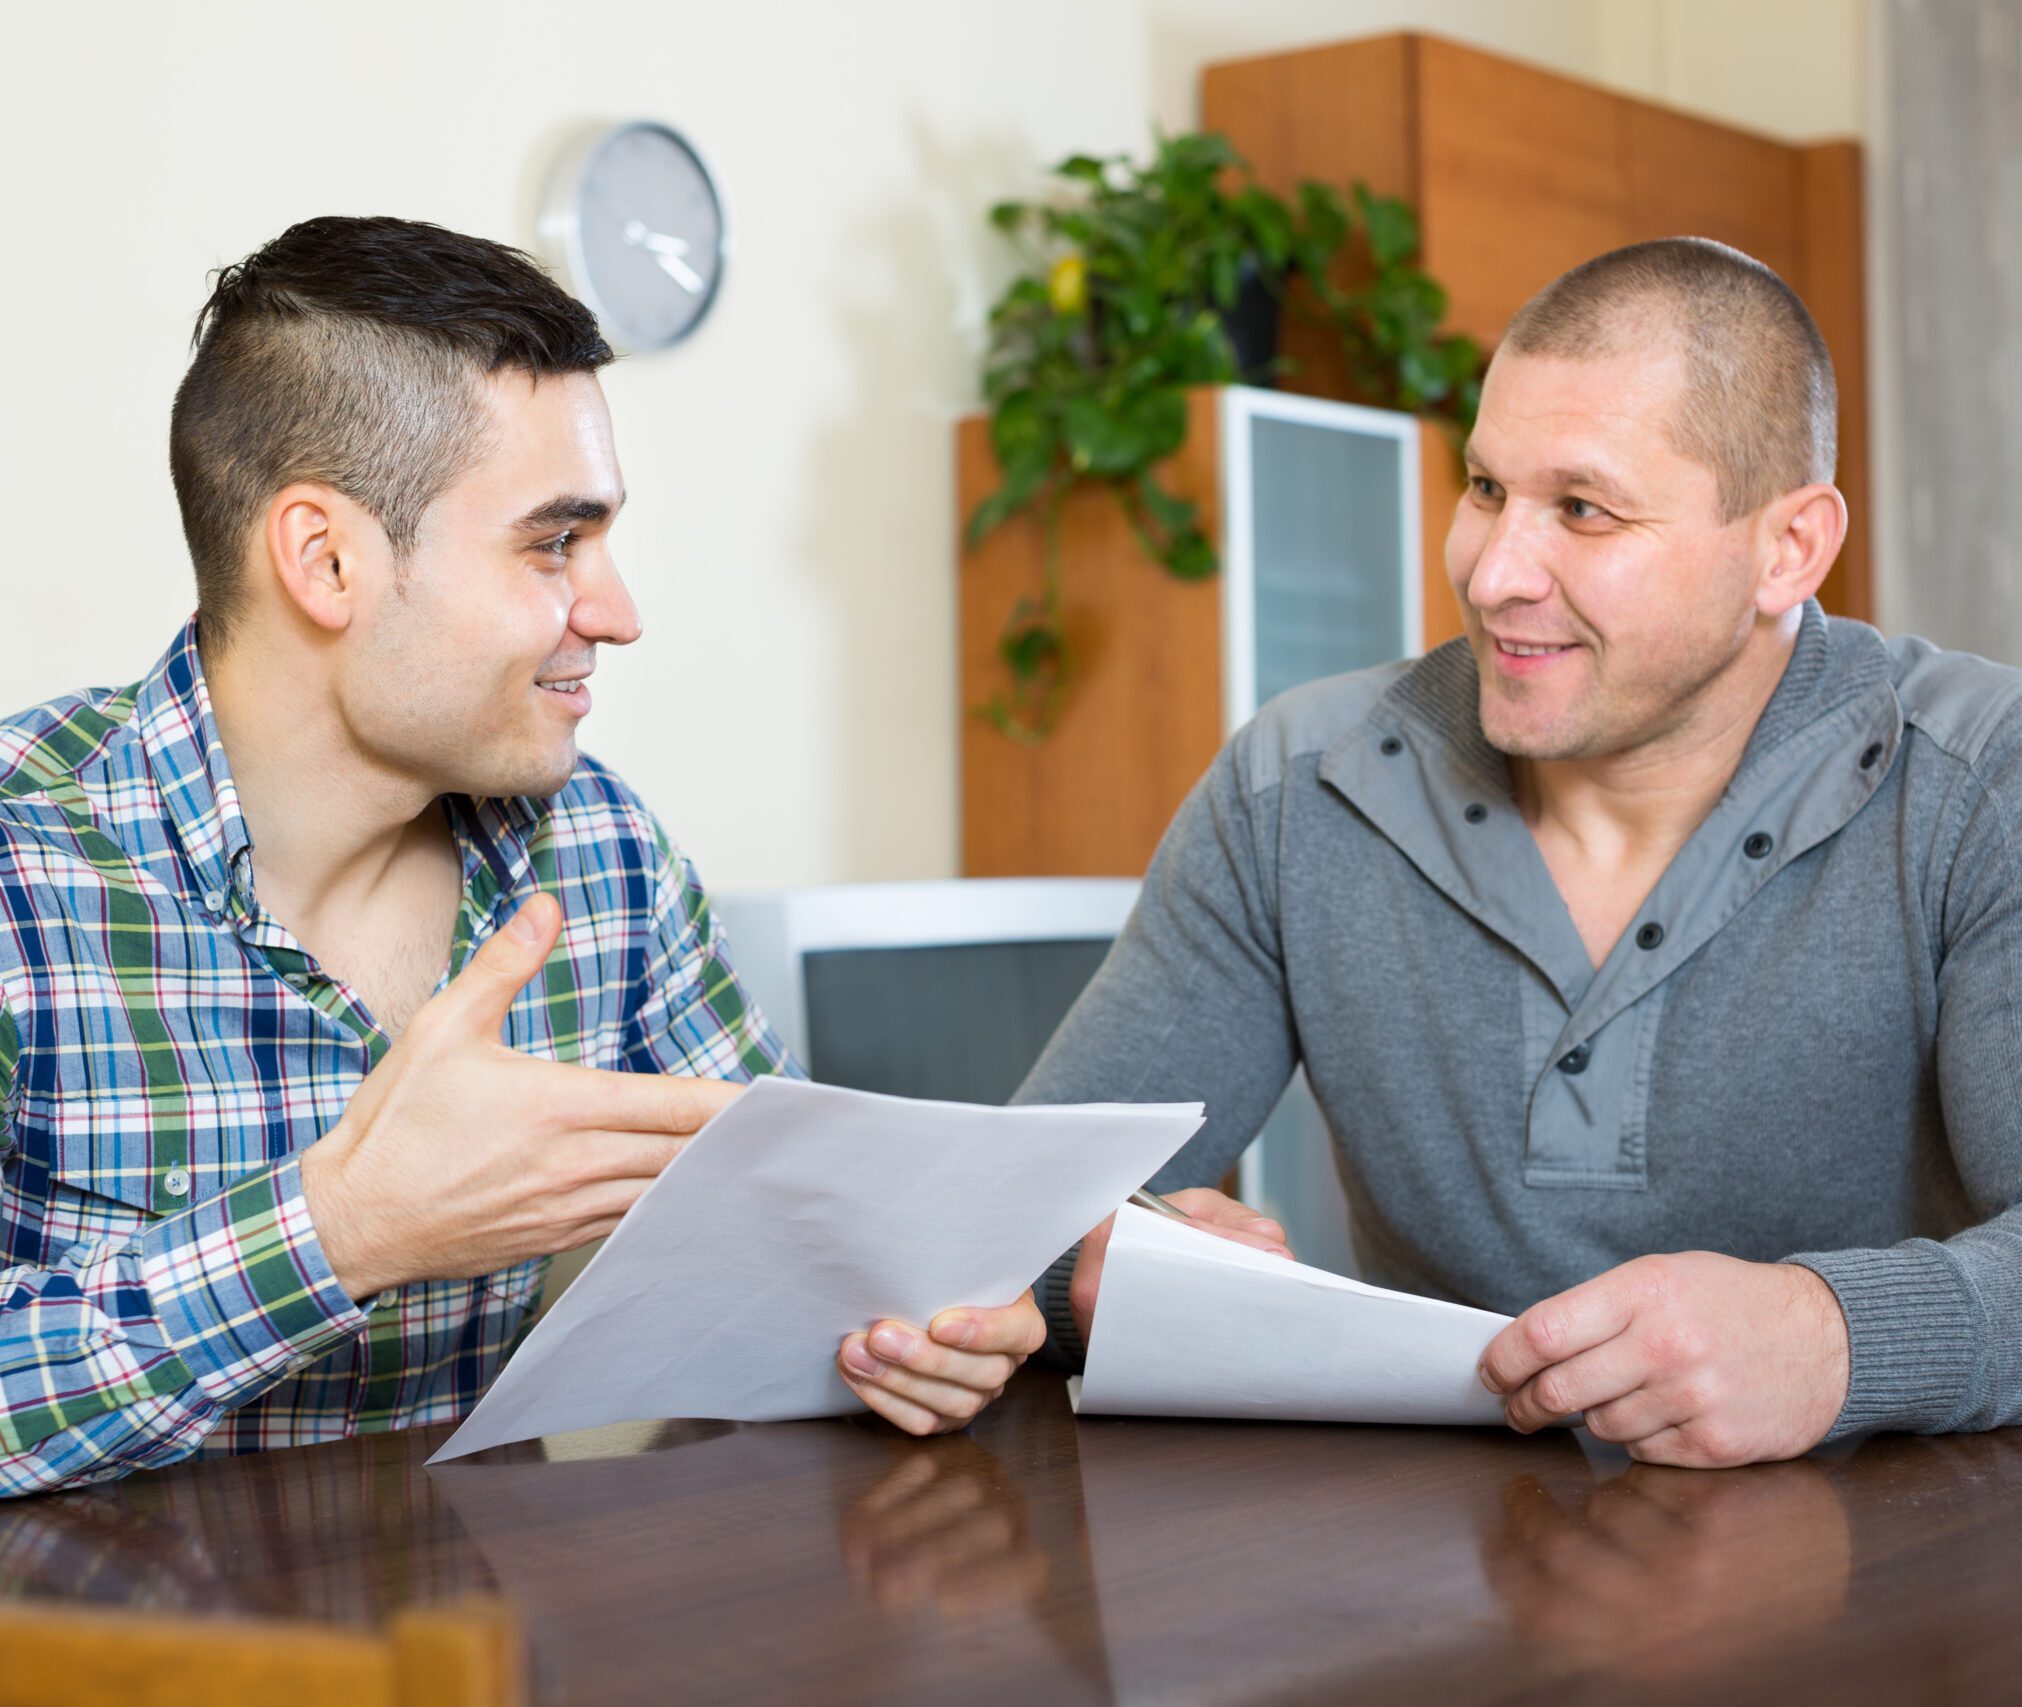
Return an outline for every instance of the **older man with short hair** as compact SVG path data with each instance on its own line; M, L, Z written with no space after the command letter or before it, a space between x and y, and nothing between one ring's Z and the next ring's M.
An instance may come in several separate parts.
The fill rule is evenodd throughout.
M1129 927L1019 1094L1023 1100L1203 1099L1209 1124L1155 1184L1204 1183L1229 1167L1301 1063L1333 1131L1365 1271L1380 1282L1521 1315L1490 1345L1480 1373L1520 1430L1572 1415L1642 1459L1708 1467L1787 1457L1856 1430L1979 1430L2022 1418L2022 674L1823 614L1814 600L1843 540L1830 359L1808 311L1770 269L1716 242L1670 238L1600 256L1549 286L1516 317L1489 371L1446 555L1467 635L1424 658L1311 684L1277 700L1227 746L1170 827ZM1105 1226L1054 1267L1043 1287L1055 1354L1074 1357L1097 1312Z

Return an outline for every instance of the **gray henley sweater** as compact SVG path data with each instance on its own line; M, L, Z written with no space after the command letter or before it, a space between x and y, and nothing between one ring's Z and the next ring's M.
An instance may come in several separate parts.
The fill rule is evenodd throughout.
M1787 669L1728 788L1597 971L1512 799L1507 765L1481 734L1474 659L1459 641L1413 661L1314 683L1277 699L1225 747L1167 831L1127 929L1019 1092L1019 1102L1203 1100L1208 1124L1151 1183L1162 1190L1217 1181L1259 1128L1301 1062L1338 1147L1357 1251L1372 1281L1511 1313L1641 1253L1693 1249L1804 1263L1835 1289L1851 1331L1851 1390L1834 1429L1978 1430L2022 1420L2022 673L1824 616L1811 605ZM1080 1355L1064 1292L1071 1252L1041 1287L1057 1357Z

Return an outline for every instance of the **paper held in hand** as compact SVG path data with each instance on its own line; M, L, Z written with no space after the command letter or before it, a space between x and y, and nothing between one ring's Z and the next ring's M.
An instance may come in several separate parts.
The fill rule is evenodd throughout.
M429 1463L517 1440L615 1422L690 1417L759 1421L854 1413L863 1407L833 1367L842 1337L887 1316L922 1325L951 1306L1008 1304L1183 1145L1203 1122L1200 1104L1002 1108L915 1101L767 1077L748 1088L652 1183L578 1279L537 1324L466 1421Z
M1502 1404L1477 1379L1476 1361L1509 1317L1454 1304L1386 1291L1245 1247L1128 1204L1119 1212L1107 1251L1084 1376L1069 1386L1077 1412L1377 1423L1501 1424Z

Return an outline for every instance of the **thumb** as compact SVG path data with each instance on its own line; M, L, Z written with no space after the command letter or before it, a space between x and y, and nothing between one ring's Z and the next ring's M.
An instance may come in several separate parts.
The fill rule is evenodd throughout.
M537 891L520 906L508 923L483 943L440 999L451 1007L461 1028L476 1030L496 1040L515 997L541 970L558 937L562 920L560 904L548 893Z

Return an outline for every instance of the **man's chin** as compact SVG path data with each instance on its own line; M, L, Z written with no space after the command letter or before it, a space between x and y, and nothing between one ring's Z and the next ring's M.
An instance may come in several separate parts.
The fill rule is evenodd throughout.
M1507 758L1534 761L1556 761L1593 757L1591 735L1567 727L1562 723L1510 715L1510 708L1484 695L1480 710L1481 727L1488 744Z
M468 780L459 791L475 798L501 798L522 797L541 799L559 793L575 773L580 757L572 744L566 753L484 768Z

